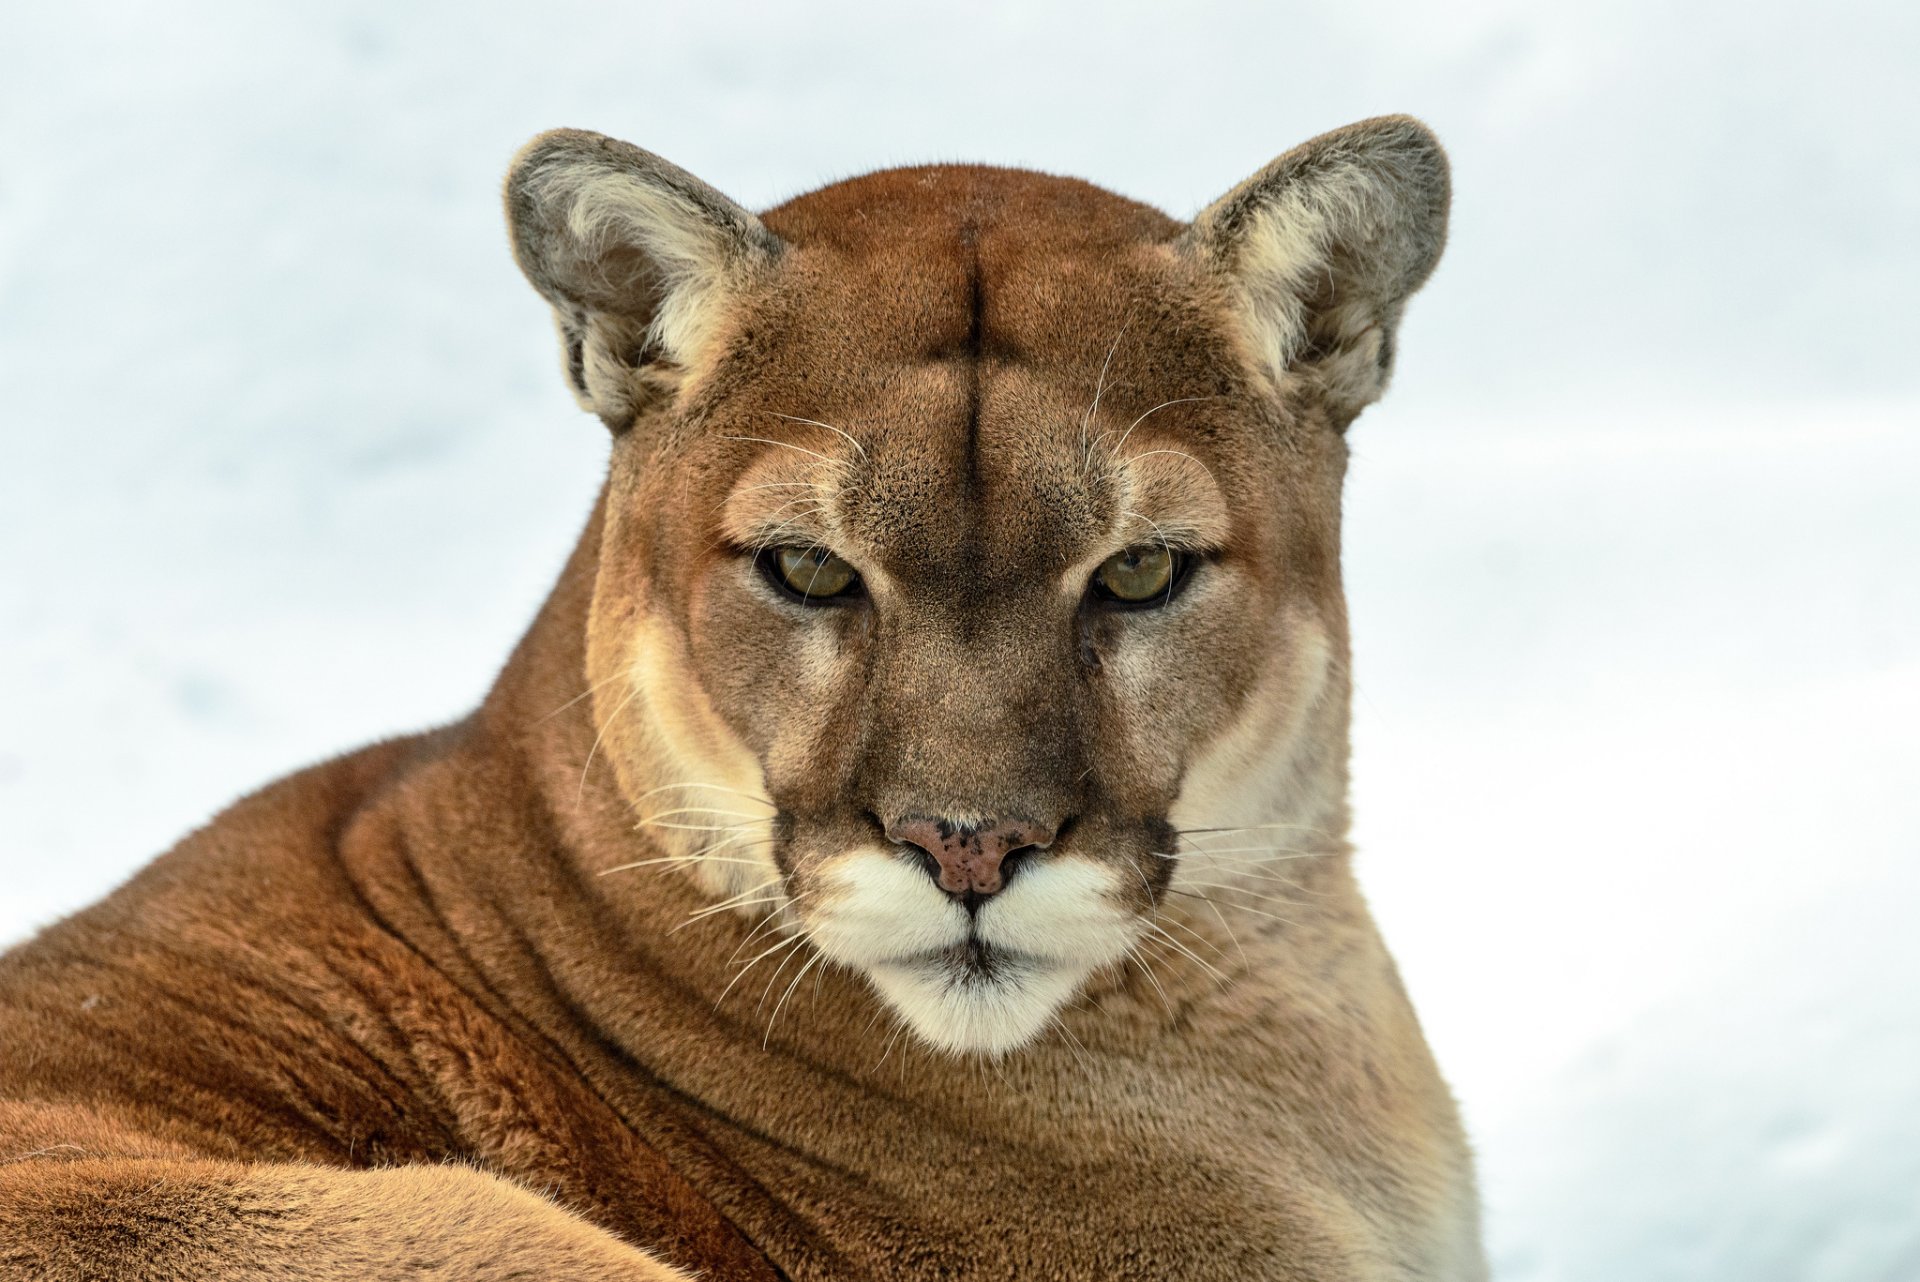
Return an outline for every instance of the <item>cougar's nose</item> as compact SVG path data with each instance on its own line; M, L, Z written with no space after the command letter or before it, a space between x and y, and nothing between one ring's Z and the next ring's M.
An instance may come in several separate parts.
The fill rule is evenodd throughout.
M1055 827L1022 818L967 824L919 816L909 816L885 823L886 836L895 843L919 850L923 865L943 890L971 908L1002 889L1023 857L1048 847L1057 835Z

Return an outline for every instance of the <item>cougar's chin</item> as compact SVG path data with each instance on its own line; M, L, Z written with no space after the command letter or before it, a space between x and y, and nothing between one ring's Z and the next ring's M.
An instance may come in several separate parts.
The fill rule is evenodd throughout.
M949 1052L1000 1055L1025 1045L1043 1032L1061 1006L1071 999L1094 967L1051 962L974 943L936 955L872 967L868 972L876 990L923 1041Z
M1081 858L1048 859L1026 867L1002 890L971 913L936 888L920 868L891 852L861 851L837 859L825 881L832 889L807 916L807 928L816 946L830 958L866 973L881 998L930 1046L956 1053L1004 1054L1035 1039L1096 969L1122 960L1140 933L1139 918L1115 890L1122 885L1120 869Z

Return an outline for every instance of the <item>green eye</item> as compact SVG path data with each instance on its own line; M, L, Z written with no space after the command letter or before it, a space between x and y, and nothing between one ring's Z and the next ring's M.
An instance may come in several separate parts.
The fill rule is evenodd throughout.
M1093 574L1092 587L1097 594L1110 600L1129 605L1162 604L1169 600L1185 566L1185 555L1174 551L1162 543L1129 548L1109 558Z
M853 596L861 584L853 567L824 548L816 547L783 546L769 549L760 556L762 571L776 586L810 604Z

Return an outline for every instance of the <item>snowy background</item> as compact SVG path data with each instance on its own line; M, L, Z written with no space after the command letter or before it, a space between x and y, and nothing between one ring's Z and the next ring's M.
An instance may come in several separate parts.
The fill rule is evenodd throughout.
M604 432L564 395L545 312L509 262L496 185L518 143L557 123L598 128L659 151L755 206L884 163L978 158L1077 173L1184 214L1311 133L1385 110L1422 114L1451 146L1459 201L1449 256L1407 320L1396 391L1356 426L1348 553L1357 650L1356 766L1362 874L1482 1153L1490 1244L1504 1282L1913 1282L1920 1269L1920 362L1920 6L1622 3L1083 4L540 5L540 18L473 3L175 1L0 8L0 944L90 900L239 793L314 757L457 715L477 698L530 616L584 519L605 454Z

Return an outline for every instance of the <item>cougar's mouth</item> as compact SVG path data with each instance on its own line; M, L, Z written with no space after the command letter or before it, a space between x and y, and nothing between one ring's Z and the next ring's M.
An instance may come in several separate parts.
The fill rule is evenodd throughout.
M1002 972L1026 959L1012 950L997 949L974 934L964 942L936 952L934 956L954 978L991 981L996 977L996 972Z
M1003 1054L1039 1036L1095 969L1119 961L1138 936L1137 915L1124 893L1131 882L1122 867L1071 856L1035 860L971 910L939 887L927 872L890 849L858 848L809 867L797 894L806 926L816 947L830 959L864 974L882 1000L927 1044L952 1052Z

